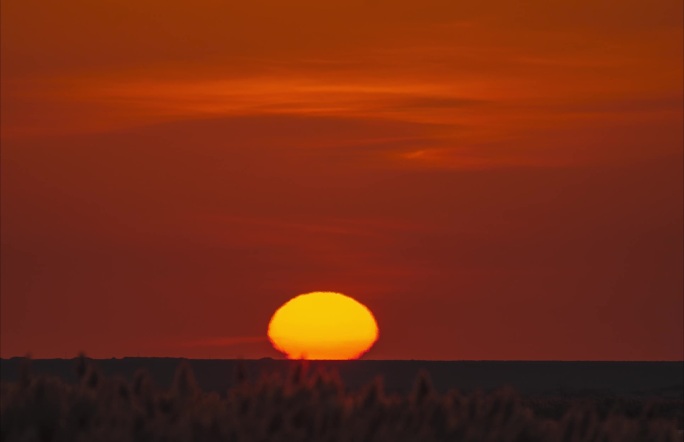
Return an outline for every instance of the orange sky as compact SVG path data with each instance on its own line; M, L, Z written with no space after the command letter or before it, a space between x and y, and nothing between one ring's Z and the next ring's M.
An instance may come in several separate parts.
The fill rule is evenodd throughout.
M545 0L477 2L438 0L226 1L2 0L2 226L1 356L32 354L36 357L70 357L82 350L95 357L132 356L241 357L277 356L265 337L271 313L293 295L318 290L342 291L369 306L379 322L380 340L366 357L401 359L684 359L683 280L683 13L681 0L549 2Z

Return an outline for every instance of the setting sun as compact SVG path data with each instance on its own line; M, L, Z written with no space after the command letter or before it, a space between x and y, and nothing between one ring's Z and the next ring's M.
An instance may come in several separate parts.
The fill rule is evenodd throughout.
M291 359L356 359L371 348L378 338L378 327L373 315L367 307L352 298L339 293L329 292L313 292L295 297L280 307L271 318L268 329L268 337L275 348L285 354Z

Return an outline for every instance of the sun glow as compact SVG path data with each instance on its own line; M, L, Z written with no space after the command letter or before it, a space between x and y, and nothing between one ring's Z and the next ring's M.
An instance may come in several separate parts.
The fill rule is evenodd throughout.
M335 292L313 292L295 297L280 307L271 318L268 329L268 337L275 348L285 354L291 359L356 359L369 350L376 341L379 333L377 324L373 315L367 307L350 297Z

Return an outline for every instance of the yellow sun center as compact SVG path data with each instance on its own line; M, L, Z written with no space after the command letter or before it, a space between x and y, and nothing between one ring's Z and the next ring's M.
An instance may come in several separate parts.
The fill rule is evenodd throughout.
M313 292L295 297L279 308L272 317L268 329L268 336L274 347L285 354L291 359L356 359L371 348L378 337L378 327L374 317L368 308L350 297L335 292Z

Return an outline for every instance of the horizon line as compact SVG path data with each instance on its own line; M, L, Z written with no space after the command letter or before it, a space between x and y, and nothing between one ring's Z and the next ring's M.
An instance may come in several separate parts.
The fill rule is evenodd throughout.
M635 360L605 359L373 359L369 358L355 359L296 359L265 357L257 358L191 358L179 356L132 356L95 358L83 355L87 359L97 361L124 360L125 359L164 359L206 361L272 361L295 362L540 362L566 362L570 363L591 362L604 362L608 363L617 362L641 363L674 362L684 363L684 359ZM23 356L0 357L0 361L7 361L17 359L29 359L35 361L68 361L78 359L79 355L71 357L35 358L30 356Z

